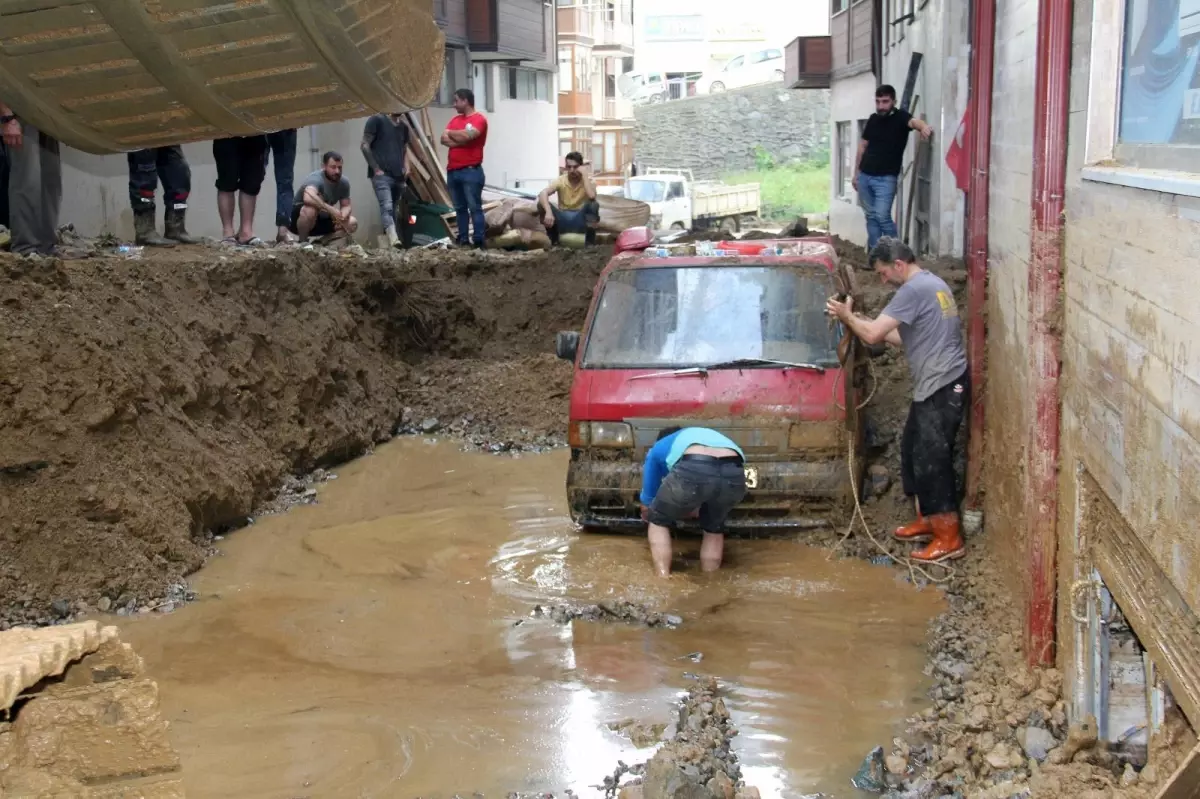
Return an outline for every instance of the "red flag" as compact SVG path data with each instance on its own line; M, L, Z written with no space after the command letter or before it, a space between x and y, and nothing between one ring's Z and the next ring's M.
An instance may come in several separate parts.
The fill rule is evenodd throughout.
M955 176L957 188L967 193L969 183L969 159L965 144L967 140L968 114L964 113L963 118L945 157L946 165Z

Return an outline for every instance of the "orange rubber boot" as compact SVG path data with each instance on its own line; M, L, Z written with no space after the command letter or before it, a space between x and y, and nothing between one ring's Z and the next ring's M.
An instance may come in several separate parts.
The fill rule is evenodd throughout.
M951 560L959 558L965 555L965 545L961 535L959 518L957 513L944 513L931 516L927 519L933 530L933 540L925 547L912 553L910 557L913 561L930 562L940 561L944 559Z
M900 541L914 541L928 539L933 535L933 529L929 521L918 511L917 516L917 520L909 524L898 527L893 532L893 537Z

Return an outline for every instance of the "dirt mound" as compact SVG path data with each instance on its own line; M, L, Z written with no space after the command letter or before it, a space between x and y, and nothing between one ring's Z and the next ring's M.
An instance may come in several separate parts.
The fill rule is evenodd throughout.
M468 252L418 252L367 259L272 251L234 259L202 250L131 260L97 258L72 263L0 257L0 307L7 331L0 344L0 591L6 603L0 627L17 622L46 623L107 600L116 608L159 597L204 561L210 531L238 525L285 475L351 457L392 434L406 404L473 412L506 431L529 429L531 437L560 429L561 420L549 425L561 383L548 357L557 329L579 327L607 252L599 250L512 255ZM518 373L527 396L538 398L542 379L554 383L540 404L487 401L505 393L489 387L488 380L506 380ZM533 368L501 369L500 359L521 359ZM456 358L473 358L468 368L446 366ZM413 377L429 374L423 387Z

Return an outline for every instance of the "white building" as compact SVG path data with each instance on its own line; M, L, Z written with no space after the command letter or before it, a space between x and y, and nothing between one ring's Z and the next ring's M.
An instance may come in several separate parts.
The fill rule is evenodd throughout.
M638 0L634 8L634 69L640 73L661 73L673 80L720 69L729 59L748 52L769 47L782 49L786 42L796 36L827 35L829 28L828 0L795 0L786 3L775 0L746 0L738 3L736 13L731 13L730 4L721 0Z

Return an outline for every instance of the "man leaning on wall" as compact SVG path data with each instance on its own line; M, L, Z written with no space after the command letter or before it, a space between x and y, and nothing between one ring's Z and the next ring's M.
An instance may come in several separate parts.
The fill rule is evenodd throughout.
M893 205L910 130L917 130L924 139L929 139L933 132L931 127L902 109L896 107L896 95L894 87L885 84L878 87L875 92L876 111L869 118L860 138L853 181L865 214L868 236L867 250L872 251L882 236L897 237L897 230L893 215Z

